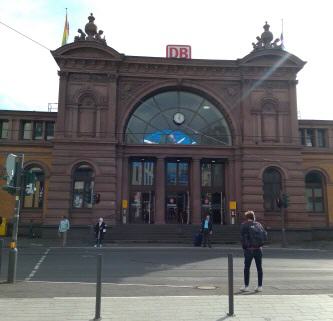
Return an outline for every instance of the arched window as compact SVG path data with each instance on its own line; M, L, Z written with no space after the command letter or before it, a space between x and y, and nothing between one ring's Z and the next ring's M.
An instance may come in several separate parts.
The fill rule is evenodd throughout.
M306 192L305 190L306 203L306 207L307 211L312 212L324 212L323 181L323 179L322 174L316 171L312 171L307 174L305 178Z
M210 102L206 99L198 95L192 93L180 91L168 91L156 95L145 100L135 111L129 120L126 130L125 140L127 144L177 144L194 145L198 144L211 145L232 145L230 130L228 124L223 114Z
M94 181L93 180L94 172L90 165L86 164L81 164L74 169L73 176L73 189L72 208L92 208L92 197Z
M279 211L279 209L276 203L276 200L279 196L282 189L281 179L281 175L279 171L277 169L273 168L268 168L264 171L263 176L263 188L264 196L263 194L264 202L264 209L267 211Z
M32 173L36 180L35 183L35 189L33 193L28 195L24 195L23 202L23 208L43 208L44 192L45 178L44 171L39 167L33 165L25 169L25 172L29 172Z

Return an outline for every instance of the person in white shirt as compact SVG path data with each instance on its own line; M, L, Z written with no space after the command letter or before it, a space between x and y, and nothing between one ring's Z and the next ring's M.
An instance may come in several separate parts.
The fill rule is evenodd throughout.
M65 217L64 215L59 224L58 233L59 236L62 240L62 245L63 247L66 246L67 240L67 232L70 228L70 224L69 221L66 216Z

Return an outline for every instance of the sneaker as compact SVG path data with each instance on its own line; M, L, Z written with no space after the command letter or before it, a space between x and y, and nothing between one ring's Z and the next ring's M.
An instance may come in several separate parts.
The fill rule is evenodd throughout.
M258 286L255 290L255 292L262 292L263 290L262 286Z
M99 247L102 247L102 244L100 244Z
M240 291L243 292L250 292L250 290L248 286L242 286L244 287L240 288Z
M94 247L97 247L97 245L94 245Z

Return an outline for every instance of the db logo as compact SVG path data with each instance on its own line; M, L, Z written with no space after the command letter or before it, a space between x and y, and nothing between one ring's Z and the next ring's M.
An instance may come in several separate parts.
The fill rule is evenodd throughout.
M169 58L174 58L191 59L191 46L187 45L167 45L166 50L166 57Z

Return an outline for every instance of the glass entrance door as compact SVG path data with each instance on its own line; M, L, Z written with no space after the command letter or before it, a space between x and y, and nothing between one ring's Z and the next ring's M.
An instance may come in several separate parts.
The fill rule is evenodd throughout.
M202 207L202 218L206 216L208 214L210 215L213 222L213 224L227 224L226 210L225 207L225 197L223 193L221 192L203 192L201 201Z
M154 194L151 190L147 192L132 192L130 200L130 222L139 224L142 223L146 224L150 224L154 222Z
M189 224L189 194L188 192L184 192L178 193L171 192L167 194L167 198L166 200L167 204L166 213L166 223L183 224Z
M208 214L210 214L214 224L227 224L227 216L226 212L225 199L225 181L224 176L225 168L223 160L215 159L204 159L201 163L201 193L202 215L203 217Z
M166 223L183 224L190 224L190 219L189 212L190 214L189 189L189 162L186 160L177 159L175 160L168 160L166 164L166 213L165 217Z

